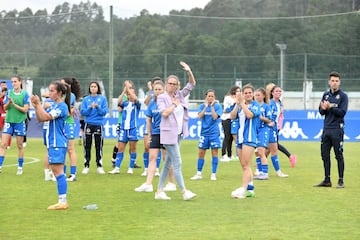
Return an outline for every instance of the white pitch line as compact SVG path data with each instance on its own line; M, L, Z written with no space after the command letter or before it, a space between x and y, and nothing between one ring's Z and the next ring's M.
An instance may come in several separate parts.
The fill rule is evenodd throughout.
M24 157L24 164L31 164L35 163L40 162L40 159L31 157ZM18 166L18 163L14 164L3 165L3 167L9 167ZM32 161L28 162L29 161L25 161L25 159L32 159Z

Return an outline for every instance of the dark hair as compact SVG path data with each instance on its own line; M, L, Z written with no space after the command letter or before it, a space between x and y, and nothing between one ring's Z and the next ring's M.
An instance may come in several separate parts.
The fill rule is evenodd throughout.
M214 93L215 97L216 95L215 90L212 89L208 89L205 94L206 97L210 91L211 92Z
M265 88L266 90L266 95L268 100L272 99L272 92L274 88L276 85L276 84L271 82L267 84Z
M70 95L71 92L70 87L67 86L61 82L57 80L50 83L50 85L54 85L56 87L56 91L62 93L62 95L65 95L65 103L66 103L68 107L68 111L69 113L71 112L70 99L71 98Z
M76 101L78 101L81 96L81 87L79 81L74 77L64 77L63 79L69 86L70 84L71 92L74 93L75 97L76 97Z
M155 77L151 80L152 84L154 84L154 82L158 81L162 81L160 77L157 76Z
M88 93L91 95L90 86L94 83L97 85L98 89L97 94L99 94L100 96L101 92L101 91L99 83L96 81L91 81L89 85Z
M164 87L165 87L165 85L163 81L161 80L159 81L158 81L154 84L157 85L158 84Z
M338 72L334 71L332 71L331 73L330 71L329 78L330 79L332 77L338 77L340 80L340 74Z
M238 86L233 86L229 89L228 93L231 95L236 95L236 92L239 88L241 92L241 88Z

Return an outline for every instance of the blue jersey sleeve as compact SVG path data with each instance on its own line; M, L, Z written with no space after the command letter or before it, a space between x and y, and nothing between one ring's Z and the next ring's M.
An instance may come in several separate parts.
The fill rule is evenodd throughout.
M200 104L198 112L198 115L202 110L203 112L203 110L205 106L203 102L202 104Z
M105 97L101 96L101 100L100 104L97 108L97 113L101 116L105 116L108 112L108 108L107 101Z
M229 107L225 109L225 112L230 113L234 108L236 103L233 104L229 106Z
M256 102L254 101L253 100L249 110L254 114L254 118L257 117L259 117L261 113L260 109L260 105Z
M30 103L30 98L28 93L26 92L25 91L24 100L24 106L25 104L29 105Z
M219 103L215 103L214 107L215 111L219 118L220 116L221 118L221 116L223 113L222 107Z
M154 101L151 100L149 104L149 105L145 111L145 116L150 117L148 118L152 118L152 108L154 104Z
M86 116L88 116L90 114L91 110L91 108L89 108L88 103L88 97L85 97L82 102L81 106L81 110L80 111L81 115Z

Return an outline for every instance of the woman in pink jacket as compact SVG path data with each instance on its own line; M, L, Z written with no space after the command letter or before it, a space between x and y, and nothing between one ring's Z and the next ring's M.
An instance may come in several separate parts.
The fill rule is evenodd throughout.
M188 134L188 123L189 119L187 102L185 101L185 97L190 94L196 83L194 76L190 68L186 63L181 61L180 64L186 72L190 80L182 90L178 90L179 80L177 76L171 75L167 78L166 85L166 93L159 95L157 100L159 111L162 116L160 126L160 142L166 150L166 155L164 165L161 172L157 191L155 194L155 200L170 200L170 199L163 190L170 167L172 166L173 168L175 178L183 195L183 200L190 200L196 197L196 194L185 188L185 186L181 168L180 143L181 138L185 138Z

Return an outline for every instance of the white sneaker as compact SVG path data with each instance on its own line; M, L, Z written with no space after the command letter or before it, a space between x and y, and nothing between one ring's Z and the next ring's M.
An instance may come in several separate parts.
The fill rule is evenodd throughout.
M280 170L278 171L276 172L278 173L276 173L278 177L285 178L286 178L290 175L285 174Z
M159 192L156 192L155 195L155 200L171 200L171 198L167 196L165 192L163 191Z
M239 187L241 188L238 188L233 191L232 190L231 196L232 198L236 198L241 199L246 198L246 196L245 191L243 187Z
M105 174L105 172L103 168L102 167L98 167L97 169L97 173L100 174Z
M152 184L148 184L144 183L142 185L134 189L136 193L137 192L153 192L153 188Z
M110 174L120 174L120 169L115 167L113 170L107 172Z
M193 180L201 180L202 179L202 175L201 174L197 174L195 175L189 179Z
M210 180L215 181L217 180L216 175L217 174L213 173L212 172Z
M18 168L17 171L16 175L22 175L23 173L23 172L22 168Z
M145 171L140 175L146 177L147 175L147 170L143 170Z
M52 175L54 174L49 173L47 174L45 174L45 181L56 181L56 178Z
M189 190L185 190L185 192L183 194L183 200L188 201L186 200L190 200L196 197L197 195Z
M222 162L230 162L231 160L227 155L223 155L220 160Z
M82 170L82 174L88 174L89 173L89 169L90 168L86 167Z
M51 170L49 174L51 179L49 180L54 181L56 182L57 181L55 176Z
M155 176L160 176L160 174L159 169L156 169Z
M70 174L72 175L69 175L67 179L66 180L66 181L71 182L78 180L76 179L76 175Z
M26 142L23 142L23 146L24 148L28 145L27 144Z
M129 174L133 174L133 168L129 168L127 172Z
M163 191L176 191L177 190L176 185L177 184L173 183L169 182L170 183L167 183L165 187L164 186Z
M49 174L45 174L45 179L43 180L47 181L51 181L51 178Z

